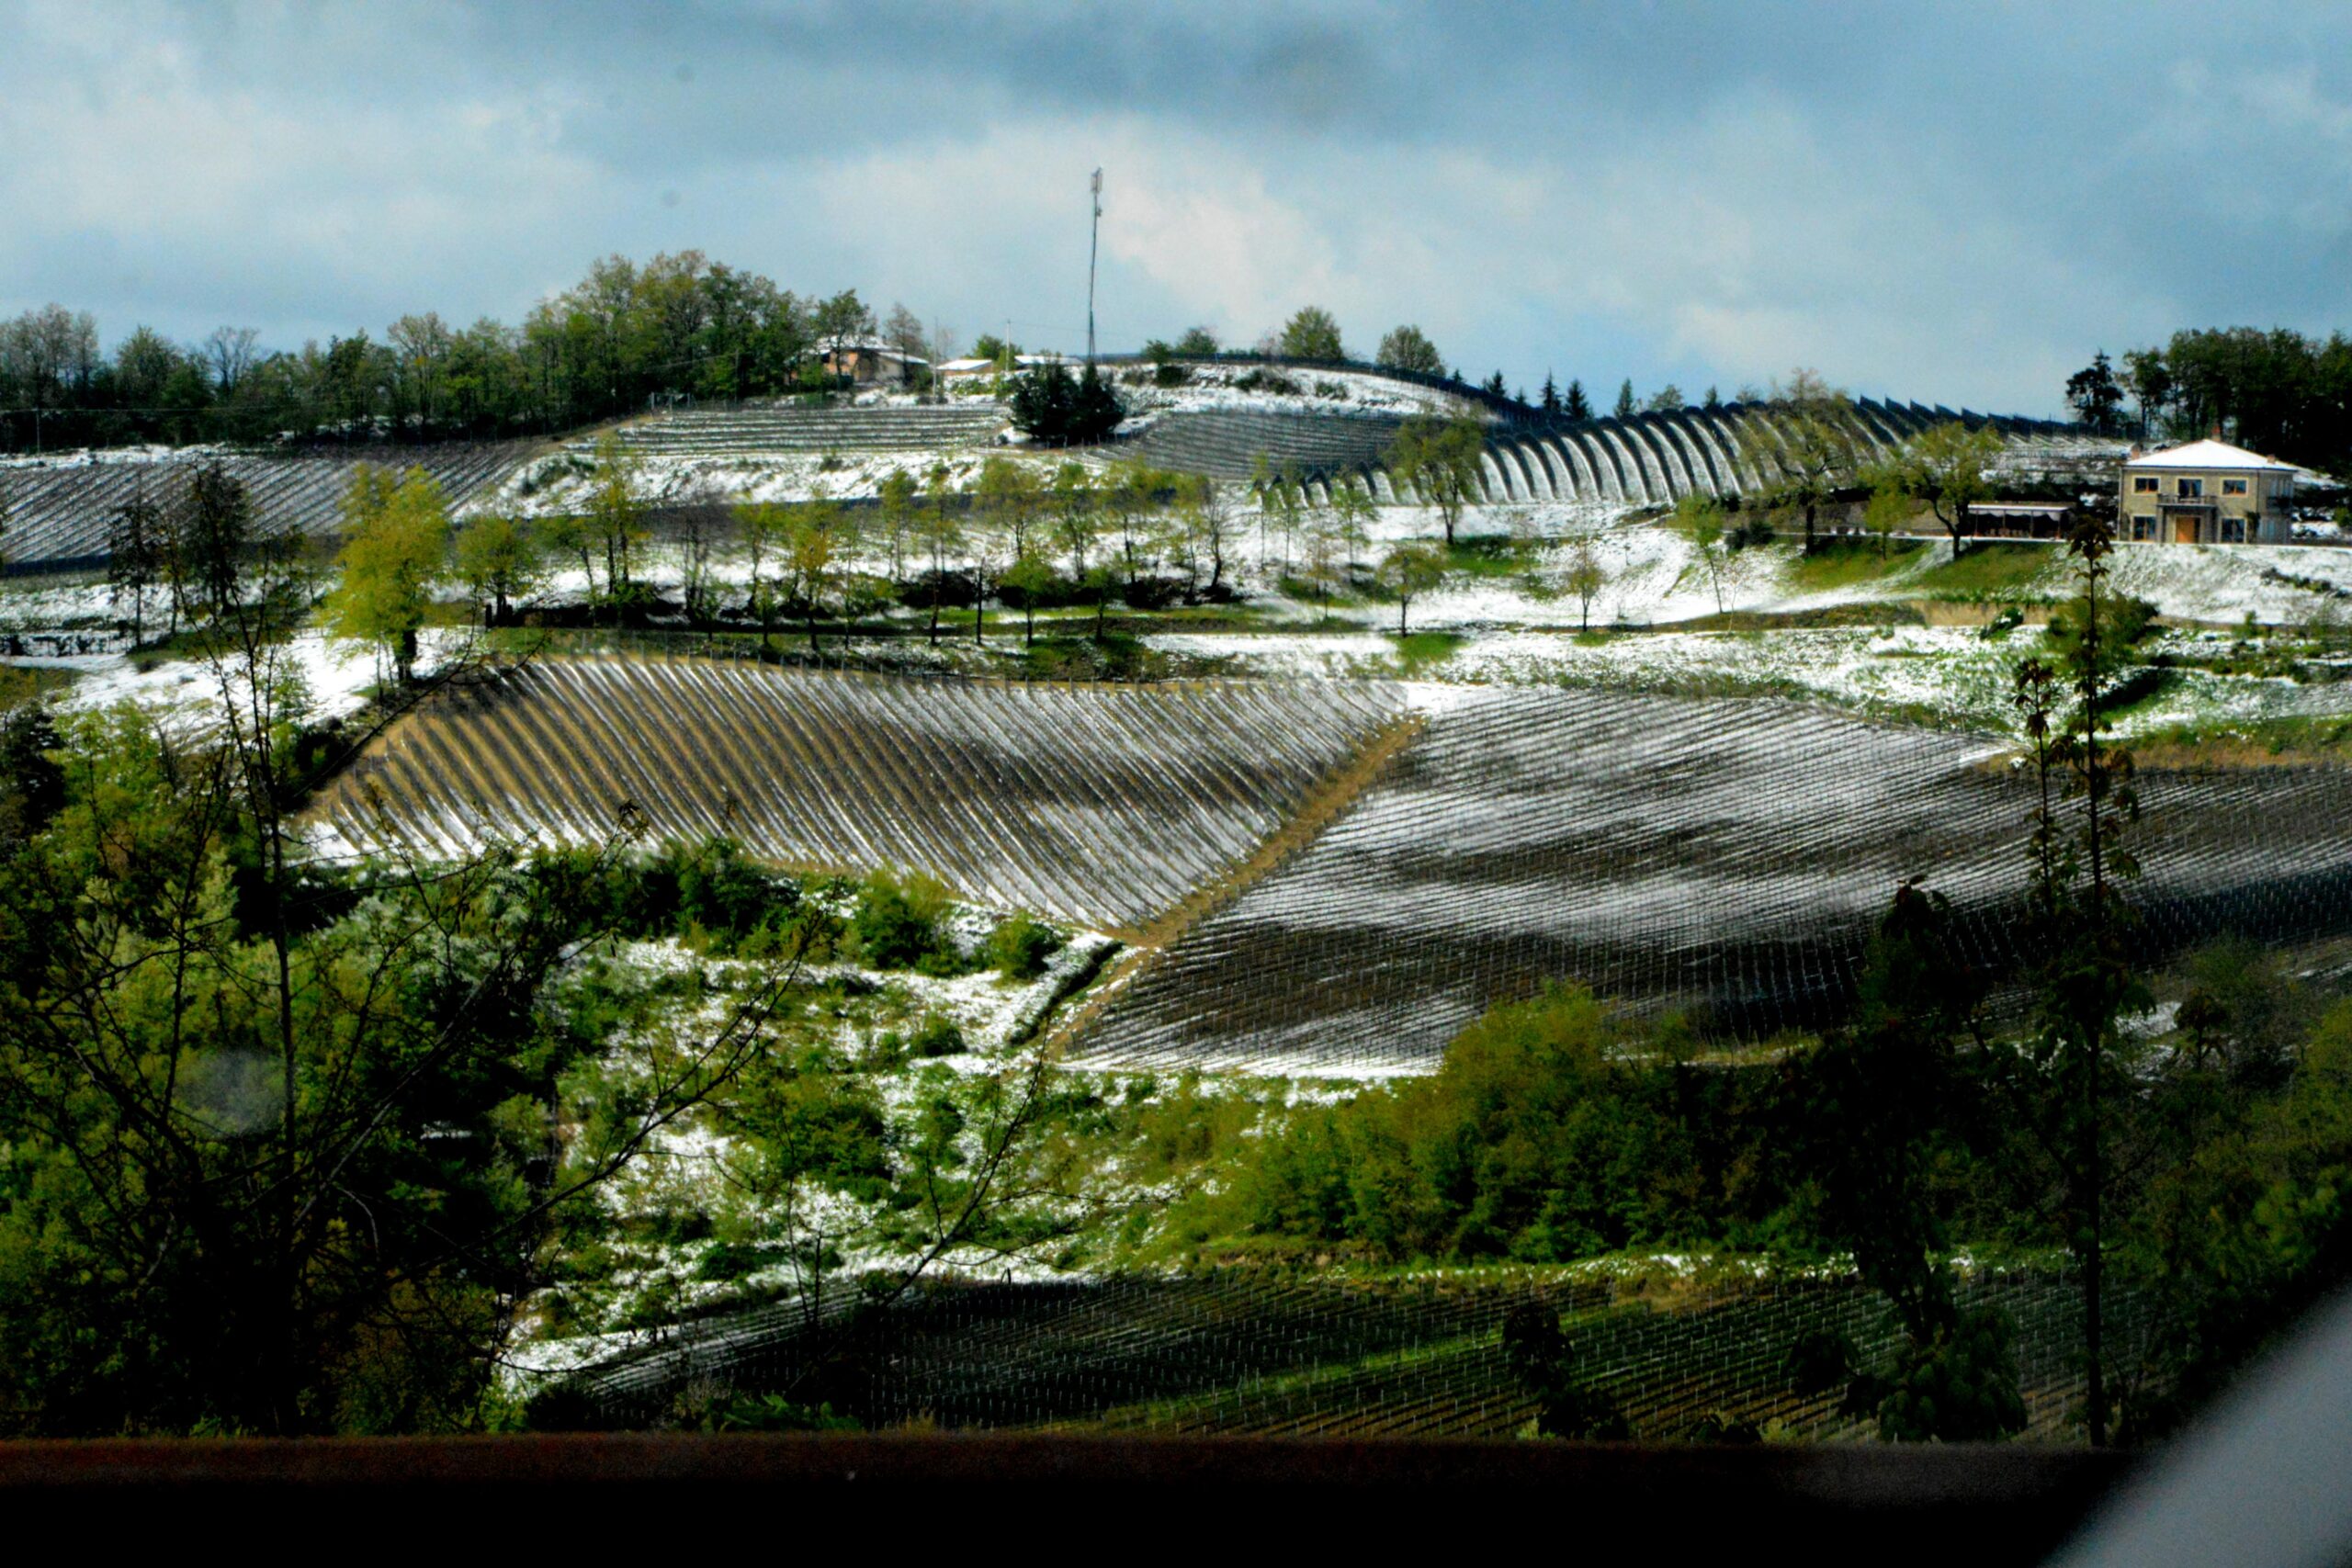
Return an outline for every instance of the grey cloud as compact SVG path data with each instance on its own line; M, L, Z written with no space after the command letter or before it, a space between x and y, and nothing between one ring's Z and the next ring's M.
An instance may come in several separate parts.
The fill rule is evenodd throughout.
M0 311L61 298L98 311L110 334L143 319L192 336L222 318L255 321L277 343L383 322L410 309L515 317L598 254L695 245L808 290L855 284L967 323L1070 321L1067 183L1115 151L1111 223L1159 202L1154 243L1179 254L1108 268L1103 289L1125 336L1170 332L1212 307L1252 335L1295 290L1324 289L1363 342L1402 318L1440 323L1449 356L1534 385L1548 366L1594 383L1758 379L1787 367L1747 356L1799 353L1853 383L1923 397L2051 408L2053 367L2195 322L2332 326L2352 298L2352 16L2325 3L2195 6L1779 5L954 5L871 4L45 7L1 6L0 143L27 153L0 164ZM1209 249L1189 258L1188 201L1198 201Z

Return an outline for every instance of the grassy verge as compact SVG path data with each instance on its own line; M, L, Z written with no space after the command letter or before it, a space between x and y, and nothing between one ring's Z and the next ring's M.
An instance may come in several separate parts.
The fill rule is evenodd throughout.
M2352 766L2352 715L2320 717L2294 717L2246 722L2178 725L2132 737L2126 743L2141 769L2242 768L2318 764Z
M1809 592L1827 592L1880 581L1916 568L1931 547L1920 541L1898 541L1890 545L1883 557L1877 541L1838 539L1823 542L1811 556L1800 553L1788 561L1783 573L1785 584L1792 591Z
M1407 676L1418 676L1447 661L1464 646L1465 639L1458 635L1446 632L1420 632L1402 636L1391 635L1399 672Z
M2046 543L1978 542L1971 545L1959 559L1941 562L1924 570L1908 586L1930 597L1967 599L2033 599L2044 596L2035 586L2055 558L2055 546Z

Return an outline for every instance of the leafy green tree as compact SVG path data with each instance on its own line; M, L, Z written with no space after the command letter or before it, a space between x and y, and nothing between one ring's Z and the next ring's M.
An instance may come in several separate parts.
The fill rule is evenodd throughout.
M1481 492L1485 430L1477 421L1465 417L1444 421L1419 416L1404 422L1383 460L1393 475L1417 489L1425 502L1438 509L1449 550L1455 545L1455 530L1467 502Z
M1408 324L1396 327L1382 337L1374 362L1385 367L1433 376L1442 374L1444 363L1434 344L1419 326Z
M2016 672L2014 693L2038 794L2029 844L2030 896L2023 948L2035 955L2036 1022L2022 1046L2003 1061L2009 1111L2034 1134L2019 1153L2039 1154L2058 1192L2058 1225L2082 1272L2087 1432L2093 1447L2108 1441L2110 1414L2105 1294L2120 1110L2134 1101L2138 1046L2119 1026L2147 997L2130 960L2133 919L2120 886L2139 870L2125 836L2139 812L2132 754L2110 739L2120 617L2134 615L2106 587L2113 536L2103 517L2079 514L2068 540L2081 589L2072 606L2079 625L2058 666L2029 658Z
M1620 1405L1598 1389L1561 1327L1557 1313L1531 1302L1513 1307L1506 1315L1499 1332L1505 1362L1515 1379L1537 1402L1536 1429L1541 1436L1586 1440L1624 1440L1633 1435Z
M1912 500L1900 473L1881 472L1873 477L1871 493L1863 513L1863 527L1877 542L1880 559L1887 558L1892 538L1908 524L1912 509Z
M531 596L544 577L544 553L538 533L527 517L513 513L488 513L476 516L458 536L454 551L457 574L482 611L485 627L512 621L514 603Z
M1372 526L1377 518L1378 505L1368 476L1357 473L1339 475L1332 488L1332 525L1344 554L1344 567L1351 577L1363 552L1369 547Z
M846 511L820 493L816 498L790 511L782 540L785 562L792 579L791 598L800 608L811 651L819 649L819 620L838 595L843 561L854 547L853 525Z
M255 522L250 495L245 486L216 459L197 468L168 520L171 540L165 558L175 618L225 618L239 604L243 594L246 557L256 546Z
M107 578L110 604L119 609L127 600L130 607L130 624L134 648L143 640L148 598L163 585L166 577L168 540L167 526L161 509L141 491L117 509L108 529ZM0 521L5 521L5 494L0 494Z
M1798 368L1767 409L1747 415L1741 425L1741 445L1752 468L1770 476L1763 504L1802 515L1806 555L1816 549L1816 519L1819 509L1858 480L1863 457L1845 393L1829 387L1813 370Z
M1726 517L1722 503L1711 495L1694 491L1678 501L1675 511L1675 524L1688 534L1713 586L1719 615L1724 610L1723 578L1730 551Z
M1340 361L1347 357L1337 321L1329 311L1316 305L1303 306L1284 325L1278 338L1278 352L1283 358L1298 360Z
M1679 388L1669 382L1650 397L1643 405L1645 412L1677 412L1685 406L1685 399Z
M1565 586L1578 599L1580 609L1580 632L1589 632L1589 610L1593 600L1606 584L1606 574L1590 537L1579 539L1572 554Z
M970 491L981 524L1002 534L1009 542L1012 559L1025 559L1029 553L1029 537L1039 517L1043 497L1035 476L1029 467L1008 457L992 456L985 459Z
M1937 424L1912 440L1893 461L1893 479L1905 493L1928 504L1951 538L1954 559L1964 551L1970 506L1993 495L1992 466L2002 451L2002 438L1989 425L1971 429L1957 421Z
M327 623L334 636L372 643L391 658L396 680L404 686L413 677L420 632L429 607L432 585L447 563L450 537L448 506L436 481L418 468L396 475L371 464L357 467L343 502L344 546L337 560L342 581L326 602Z
M603 556L605 581L604 596L613 611L616 625L638 594L632 566L635 552L650 536L647 507L639 494L640 462L615 434L607 434L596 443L583 519L586 542L593 545Z
M1865 1372L1849 1393L1849 1407L1873 1412L1889 1439L1984 1439L2013 1433L2025 1424L2009 1327L1997 1314L1962 1312L1957 1304L1948 1220L1957 1197L1939 1178L1976 1120L1977 1086L1962 1061L1959 1043L1980 1033L1987 981L1960 955L1947 899L1908 882L1900 886L1872 941L1851 1022L1796 1063L1803 1161L1819 1182L1815 1223L1829 1244L1851 1252L1861 1278L1891 1301L1909 1343L1893 1374Z
M1399 613L1398 634L1403 636L1408 630L1408 611L1411 600L1437 587L1444 580L1445 556L1430 546L1408 541L1392 548L1382 562L1377 575L1382 585L1396 601Z
M1009 603L1022 610L1024 619L1024 647L1034 647L1035 612L1041 600L1053 592L1058 580L1052 567L1040 556L1029 555L1015 558L1004 570L999 581L1000 591Z
M921 544L931 564L928 578L929 640L933 647L937 644L949 562L964 543L959 516L949 506L955 491L949 469L943 464L934 464L926 478L926 494L932 505L917 514L916 525Z
M744 547L748 575L747 609L760 632L759 653L763 660L770 652L777 613L783 596L782 584L770 572L771 564L783 566L791 519L787 509L775 502L743 502L736 508L737 531Z
M918 491L916 479L903 468L893 468L878 486L879 509L891 580L894 583L905 581L905 548L914 525L915 503Z
M1187 329L1177 340L1173 347L1177 356L1191 358L1213 357L1220 352L1220 346L1216 338L1205 326L1195 325Z

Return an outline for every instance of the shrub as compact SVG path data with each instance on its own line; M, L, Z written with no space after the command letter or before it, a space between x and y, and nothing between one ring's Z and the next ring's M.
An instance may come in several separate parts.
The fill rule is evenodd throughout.
M966 1048L966 1041L959 1025L944 1014L933 1013L926 1016L906 1043L908 1051L918 1057L937 1057L961 1054Z
M991 935L989 946L989 960L1010 978L1024 980L1035 979L1044 974L1049 958L1062 944L1059 936L1049 927L1018 912L999 926Z
M1125 585L1121 592L1122 602L1130 609L1142 612L1153 612L1167 608L1182 594L1183 585L1181 581L1170 578L1141 577Z
M902 880L882 872L866 880L849 924L860 956L868 966L882 969L910 968L945 953L952 959L938 923L946 903L944 890L926 878L911 877Z
M1296 396L1301 394L1301 388L1295 380L1280 371L1264 367L1250 370L1232 383L1238 390L1262 391L1270 394Z

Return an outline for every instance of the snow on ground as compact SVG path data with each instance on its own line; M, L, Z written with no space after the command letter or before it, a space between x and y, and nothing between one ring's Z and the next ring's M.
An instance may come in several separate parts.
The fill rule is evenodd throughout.
M0 457L0 469L32 470L66 468L149 464L199 460L211 457L232 455L232 449L215 445L166 446L154 444L100 448L83 448L56 453Z
M922 484L934 465L944 463L959 489L975 479L985 456L1004 456L1049 469L1069 458L1065 453L1030 454L1011 448L904 453L721 455L649 454L639 457L635 494L650 504L667 507L709 502L800 502L818 499L865 500L877 496L882 483L893 471L904 471ZM497 487L460 507L460 518L507 511L537 517L579 513L587 503L592 470L571 454L559 453L522 467Z
M2040 633L2028 629L1993 641L1968 628L1902 626L1784 629L1771 632L1640 632L1580 637L1571 631L1490 631L1471 636L1442 660L1416 668L1418 694L1464 684L1551 684L1605 689L1789 695L1819 700L1856 710L1888 714L1929 711L1973 728L2007 729L2008 684L2016 661L2040 646ZM1170 653L1232 660L1252 673L1296 678L1377 678L1399 671L1394 642L1358 630L1289 634L1159 634L1146 639L1149 646Z
M220 677L209 663L196 659L135 659L121 652L80 658L9 660L15 665L72 669L79 677L59 705L73 711L102 711L123 702L159 713L199 716L218 705L221 689ZM372 647L306 629L276 650L280 671L299 675L315 717L338 717L356 711L384 677ZM471 643L470 632L429 628L421 640L420 671L428 673Z
M2341 593L2352 596L2352 549L2338 546L2182 545L2124 545L2115 550L2113 583L2119 591L2151 600L2164 615L2196 620L2236 622L2250 614L2266 625L2300 625L2330 597L2298 585L2292 579L2331 584Z
M117 615L107 585L102 580L65 581L51 580L8 584L0 590L0 631L26 632L85 627L112 622ZM150 610L161 609L161 594L150 594Z
M1465 413L1484 419L1484 407L1446 392L1380 376L1351 371L1317 370L1276 365L1193 366L1187 384L1174 388L1128 384L1119 371L1118 391L1130 414L1130 423L1122 427L1123 434L1144 428L1155 414L1174 412L1251 412L1453 416ZM1297 395L1237 388L1235 383L1257 372L1279 374L1302 389Z

